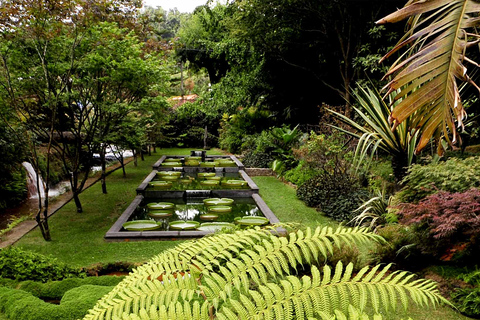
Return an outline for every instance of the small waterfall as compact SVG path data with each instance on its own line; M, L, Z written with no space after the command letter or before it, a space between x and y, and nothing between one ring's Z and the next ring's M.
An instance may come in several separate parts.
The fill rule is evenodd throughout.
M207 198L211 197L211 190L186 190L184 196L185 198L200 197Z
M23 162L22 164L25 169L26 169L27 173L27 182L28 194L29 198L38 198L40 194L43 200L45 196L45 186L43 180L41 176L38 176L39 181L38 186L39 184L39 191L37 188L37 175L35 170L32 165L28 162Z

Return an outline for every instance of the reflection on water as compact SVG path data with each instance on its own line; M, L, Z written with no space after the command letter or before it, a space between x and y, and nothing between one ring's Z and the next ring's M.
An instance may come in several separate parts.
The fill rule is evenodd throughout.
M151 200L145 199L142 203L136 210L129 220L154 220L162 223L162 231L167 231L169 222L179 220L205 222L209 222L206 220L202 220L199 216L206 214L210 214L207 207L203 203L204 198L195 198L185 200L181 198L173 198L171 199L149 199ZM212 221L221 222L233 222L235 217L252 216L263 216L263 215L252 198L234 198L235 201L230 212L216 213L219 217ZM154 202L170 202L175 204L174 210L171 210L172 214L170 217L164 218L151 218L148 214L147 204Z

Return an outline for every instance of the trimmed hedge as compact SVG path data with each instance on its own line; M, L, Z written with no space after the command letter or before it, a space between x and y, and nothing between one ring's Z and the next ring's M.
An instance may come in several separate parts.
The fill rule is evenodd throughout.
M60 300L64 295L65 293L74 288L86 285L107 286L111 287L116 285L123 280L124 277L112 276L102 276L100 277L74 278L66 279L59 281L53 281L45 283L30 281L24 281L19 283L15 288L29 292L33 295L42 299L56 299Z
M59 305L47 303L39 298L34 296L30 293L22 290L0 287L0 310L8 319L13 320L74 320L84 317L88 310L93 307L98 300L113 289L113 286L82 285L82 286L74 288L66 292Z

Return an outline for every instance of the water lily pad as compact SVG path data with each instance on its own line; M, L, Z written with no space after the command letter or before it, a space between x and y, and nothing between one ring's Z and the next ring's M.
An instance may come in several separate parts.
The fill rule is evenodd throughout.
M230 160L219 160L218 162L219 164L217 165L224 167L231 167L236 166L236 163L234 161Z
M153 202L147 204L147 208L150 210L163 210L176 208L174 203L166 202Z
M243 180L235 180L231 179L233 180L228 180L222 181L222 185L224 186L231 187L239 187L247 185L247 181Z
M207 206L230 206L234 203L234 200L229 198L209 198L203 200L204 204Z
M149 183L149 186L156 189L167 189L171 187L172 185L172 183L168 181L153 181Z
M175 210L171 209L169 210L149 210L148 215L149 216L153 218L160 218L162 219L167 218L173 215L174 211Z
M200 165L200 167L214 167L219 164L218 163L218 162L201 162Z
M196 175L200 178L212 177L216 175L216 173L212 172L201 172Z
M198 217L202 220L209 221L210 221L218 219L219 216L217 214L211 213L206 213L208 214L203 214Z
M158 173L157 171L157 176L161 176L159 177L166 176L181 176L182 172L178 171L159 171Z
M165 176L160 176L159 179L165 181L174 181L178 180L180 176L178 175L163 175Z
M200 224L199 222L195 221L184 221L180 220L178 221L174 221L169 223L169 228L172 230L193 230L197 228Z
M186 161L195 160L200 160L203 158L200 156L190 156L185 158Z
M161 164L161 166L166 167L182 167L182 163L180 162L165 162Z
M232 207L228 206L209 206L208 209L209 212L221 213L225 213L230 212L232 211Z
M168 158L163 161L164 162L180 162L178 158Z
M160 226L156 221L150 220L138 220L134 221L130 221L123 224L123 228L129 231L143 231L156 230L161 228L161 224Z
M269 221L268 219L264 217L254 216L245 216L241 217L238 217L234 219L237 224L248 226L257 226L264 225L269 223Z
M208 176L204 178L207 180L215 180L219 181L223 178L219 176Z
M204 180L199 182L201 183L199 184L206 186L214 186L219 185L220 181L214 180Z
M225 222L205 222L207 223L202 223L197 229L197 230L204 231L210 231L214 232L222 229L225 228L231 229L235 227L235 225L231 223Z
M185 166L199 166L200 162L197 160L187 160L189 161L185 161Z
M191 184L193 180L189 179L181 179L178 181L182 184Z

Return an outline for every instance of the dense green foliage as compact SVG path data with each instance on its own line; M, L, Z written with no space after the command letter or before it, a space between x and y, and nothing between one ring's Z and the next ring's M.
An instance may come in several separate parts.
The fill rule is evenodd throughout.
M398 196L401 202L416 202L431 194L441 190L452 192L462 192L471 188L480 187L480 157L471 157L464 159L451 158L443 162L436 162L426 165L414 165L409 168L408 173L403 182L405 186Z
M269 153L265 152L259 152L252 150L248 150L245 154L242 160L242 163L248 168L270 168L272 163L274 160L273 156Z
M306 181L298 188L297 193L298 198L304 201L308 206L312 206L317 208L328 216L338 221L348 221L352 219L354 214L352 213L368 197L368 193L360 188L357 178L347 173L333 175L326 173L317 176Z
M70 267L66 264L60 262L53 258L36 253L19 249L20 248L10 247L9 248L0 250L0 277L18 280L29 280L45 282L51 280L60 280L66 278L83 276L84 274L81 270Z

